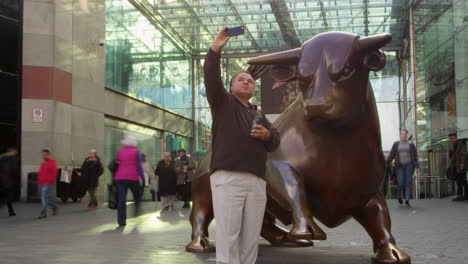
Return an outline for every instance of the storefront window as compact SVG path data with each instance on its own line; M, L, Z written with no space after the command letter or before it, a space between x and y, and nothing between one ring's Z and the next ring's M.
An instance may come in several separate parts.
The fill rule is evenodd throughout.
M178 155L178 150L181 149L185 149L187 153L187 154L191 154L191 147L190 138L180 136L170 133L165 132L165 152L169 152L170 154L174 156Z
M449 1L440 1L422 0L414 8L414 12L416 47L415 46L417 107L416 111L418 148L423 170L422 173L437 176L445 176L445 170L448 165L448 151L450 143L447 139L448 134L457 132L460 139L468 136L468 125L467 121L468 111L467 105L468 99L468 93L466 88L467 70L467 53L466 36L467 32L466 21L466 3L457 0Z

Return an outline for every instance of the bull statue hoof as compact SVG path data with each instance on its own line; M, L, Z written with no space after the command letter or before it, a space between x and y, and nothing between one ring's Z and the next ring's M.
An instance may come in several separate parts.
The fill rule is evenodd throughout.
M186 246L186 250L187 252L200 253L215 252L215 246L207 239L209 238L198 236L200 237L194 237L190 243Z
M372 259L373 264L410 264L411 260L409 256L404 252L395 246L394 244L389 243L380 247L376 252Z
M262 232L261 236L266 240L273 246L278 247L308 247L313 246L313 242L309 240L303 239L294 239L290 238L286 235L280 234L276 234L264 232Z
M262 237L274 246L279 247L306 247L313 246L313 242L309 240L303 239L296 239L290 238L288 232L283 228L275 224L274 218L266 214L264 220L261 233Z
M287 238L295 240L297 239L316 240L326 240L327 237L323 230L314 222L312 220L308 220L304 217L302 217L295 220L294 223L293 227L289 233Z

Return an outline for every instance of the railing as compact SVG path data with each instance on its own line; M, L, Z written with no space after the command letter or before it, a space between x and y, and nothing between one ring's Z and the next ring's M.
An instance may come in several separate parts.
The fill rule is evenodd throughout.
M414 191L418 190L419 194L414 196L415 193L413 192L413 198L416 199L439 198L437 199L443 198L447 196L453 195L455 193L454 189L454 185L453 181L446 178L447 177L433 176L415 176L414 178L413 191ZM397 186L388 184L387 193L387 199L393 199L397 198ZM416 188L417 185L420 188Z
M419 187L419 193L418 198L442 198L453 194L454 190L453 181L445 177L435 176L415 176L415 182Z

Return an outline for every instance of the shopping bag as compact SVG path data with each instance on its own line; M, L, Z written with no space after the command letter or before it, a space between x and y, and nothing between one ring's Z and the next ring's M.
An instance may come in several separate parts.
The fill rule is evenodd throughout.
M71 183L71 174L68 169L61 169L60 180L60 182L69 183Z
M113 210L117 209L117 191L115 185L111 184L109 184L108 187L108 208Z

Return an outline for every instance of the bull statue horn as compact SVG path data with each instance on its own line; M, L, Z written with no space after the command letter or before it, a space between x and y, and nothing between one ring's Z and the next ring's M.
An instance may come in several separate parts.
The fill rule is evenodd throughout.
M294 49L281 52L269 54L261 56L256 57L249 60L248 59L248 64L257 65L261 64L266 65L276 65L280 64L285 65L294 65L298 63L300 58L301 52L301 48L298 48Z
M383 33L383 34L374 35L361 38L358 39L358 45L359 49L364 50L376 50L384 46L389 43L392 39L392 38L391 34L387 33Z

